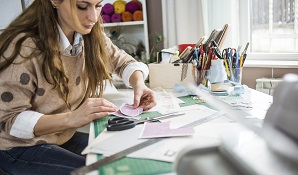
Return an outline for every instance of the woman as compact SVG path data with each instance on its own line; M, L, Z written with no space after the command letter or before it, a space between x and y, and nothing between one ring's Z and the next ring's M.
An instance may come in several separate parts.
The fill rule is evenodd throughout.
M156 102L153 92L145 86L144 79L148 74L148 67L142 63L137 62L123 51L114 46L106 36L100 26L101 22L100 14L102 6L100 0L35 0L20 16L15 19L0 36L0 93L1 97L0 114L0 174L68 174L73 170L85 164L85 157L79 154L87 145L88 138L87 134L76 132L76 129L85 125L98 118L104 117L117 110L116 106L105 99L101 98L104 86L103 80L112 80L110 74L112 70L122 78L125 83L134 89L134 107L142 107L147 110L155 106Z

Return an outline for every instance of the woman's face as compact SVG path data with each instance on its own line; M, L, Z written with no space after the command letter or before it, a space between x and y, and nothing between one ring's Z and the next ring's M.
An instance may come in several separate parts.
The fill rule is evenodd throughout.
M76 0L76 10L75 8L80 25L84 28L79 28L75 23L72 16L71 11L70 0L62 0L64 1L56 0L52 0L52 3L56 2L58 13L58 22L63 31L69 40L70 38L68 37L73 37L73 35L75 31L84 35L90 33L95 23L98 21L102 6L101 4L102 0Z

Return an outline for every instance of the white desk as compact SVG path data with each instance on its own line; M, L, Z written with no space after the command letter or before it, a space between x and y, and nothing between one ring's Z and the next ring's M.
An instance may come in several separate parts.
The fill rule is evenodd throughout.
M263 93L252 89L250 89L251 99L252 105L252 109L243 111L244 112L251 116L252 119L256 119L260 121L261 121L264 119L266 112L272 103L273 97L269 95ZM95 154L88 154L86 164L88 165L97 161L97 155ZM95 138L94 127L94 123L90 124L89 141L90 144ZM227 121L227 120L225 116L224 116L219 119L219 120L223 122ZM93 175L98 174L97 170L92 172L88 173L88 175ZM176 173L172 173L170 174L174 174Z

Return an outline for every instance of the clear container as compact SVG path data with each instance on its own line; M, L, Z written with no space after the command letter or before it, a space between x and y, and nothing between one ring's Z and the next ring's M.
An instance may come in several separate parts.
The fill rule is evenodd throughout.
M225 82L223 81L227 80L227 73L224 66L223 59L218 59L216 60L211 60L211 64L210 69L208 72L208 80L211 82L209 83L214 83Z

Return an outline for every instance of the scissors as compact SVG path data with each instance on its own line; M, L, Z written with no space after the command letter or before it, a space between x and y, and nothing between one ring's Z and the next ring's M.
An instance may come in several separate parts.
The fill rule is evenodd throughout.
M118 117L112 118L108 120L107 130L110 131L120 131L132 128L139 124L146 122L161 122L157 119L162 119L174 117L183 115L186 113L176 112L172 112L174 113L170 113L163 115L155 117L151 117L151 118L148 117L144 119L138 120L136 120L128 118Z

